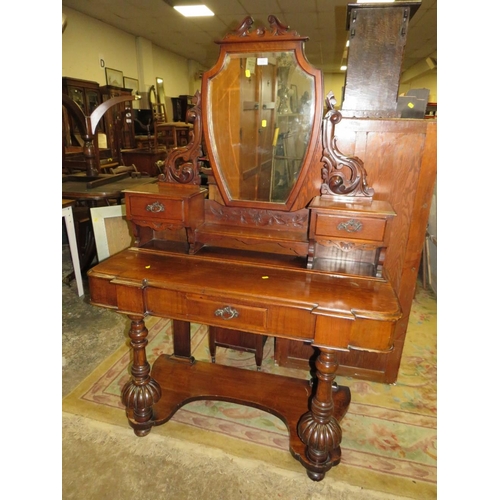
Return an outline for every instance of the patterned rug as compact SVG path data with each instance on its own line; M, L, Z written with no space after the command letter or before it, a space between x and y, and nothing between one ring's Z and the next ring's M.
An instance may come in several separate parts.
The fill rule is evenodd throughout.
M327 474L354 484L421 499L436 498L437 468L437 364L436 299L433 293L418 288L413 305L397 384L388 385L345 377L337 377L337 383L351 387L352 401L348 412L342 423L342 463ZM217 446L232 454L270 462L294 470L303 471L302 467L290 455L288 449L288 433L282 421L272 415L257 409L219 401L196 401L188 404L178 411L166 425L153 428L152 432L169 435L207 446ZM120 398L121 388L129 379L130 352L127 346L123 346L63 400L63 411L122 426L128 426ZM152 362L159 354L172 352L172 326L169 320L148 318L147 325L149 330L148 359ZM274 362L273 342L270 338L266 344L261 371L308 379L309 372L276 366ZM216 362L255 370L254 355L218 347ZM207 327L191 324L192 354L199 360L209 360Z

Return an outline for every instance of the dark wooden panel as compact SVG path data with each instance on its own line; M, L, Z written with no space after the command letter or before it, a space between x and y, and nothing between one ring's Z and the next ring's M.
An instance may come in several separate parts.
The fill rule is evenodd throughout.
M408 25L411 15L419 7L419 2L398 2L393 4L384 5L368 4L352 4L348 6L348 18L349 44L344 99L341 110L344 116L385 118L398 116L397 105L401 68L408 30Z

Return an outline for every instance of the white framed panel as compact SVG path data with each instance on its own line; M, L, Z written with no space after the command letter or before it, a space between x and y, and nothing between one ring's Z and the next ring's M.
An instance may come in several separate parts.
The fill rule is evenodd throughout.
M134 239L129 222L126 219L126 209L124 204L110 206L90 208L93 228L95 238L98 262L101 262L117 252L129 247L133 244Z

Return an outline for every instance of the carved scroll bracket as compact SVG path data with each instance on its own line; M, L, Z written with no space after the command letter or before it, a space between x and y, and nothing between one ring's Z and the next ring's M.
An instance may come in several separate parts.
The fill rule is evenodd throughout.
M367 185L367 174L362 160L355 156L350 156L342 154L337 147L335 134L335 125L341 121L342 116L339 111L334 109L336 101L332 92L329 92L326 98L326 103L328 110L323 119L322 135L323 145L323 155L321 160L324 164L322 171L322 177L321 194L333 196L342 200L355 197L357 201L363 199L371 201L375 190Z
M193 128L190 134L190 141L187 146L176 148L171 151L164 162L163 171L158 178L158 182L164 182L199 185L202 182L199 174L199 159L202 155L202 150L201 146L202 138L201 107L201 94L197 90L194 96L195 105L187 111L186 121L193 124Z

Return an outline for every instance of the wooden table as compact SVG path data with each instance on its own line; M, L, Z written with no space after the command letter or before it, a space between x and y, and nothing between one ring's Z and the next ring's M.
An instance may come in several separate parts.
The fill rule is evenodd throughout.
M124 190L131 189L143 185L153 183L157 181L157 177L133 177L128 173L121 175L102 175L99 180L106 180L107 182L96 182L91 187L83 175L79 178L82 180L77 180L79 176L63 176L62 181L62 194L63 198L77 200L81 202L85 202L92 206L92 202L103 202L106 204L112 204L122 199Z
M334 353L347 349L386 351L391 349L394 326L401 314L399 303L390 284L383 280L369 280L357 277L342 277L264 261L246 260L232 250L218 254L201 251L195 255L150 248L129 248L98 264L88 272L91 303L128 315L131 321L130 336L133 355L130 382L123 388L122 397L130 424L137 436L146 436L152 427L164 424L187 402L202 399L213 399L248 405L267 411L283 420L290 432L290 452L306 469L310 479L321 480L329 469L340 462L341 421L350 403L350 389L334 384L337 365ZM190 338L190 322L307 342L317 347L321 353L316 362L316 384L314 388L309 381L204 362L196 362L191 355ZM144 319L147 315L172 318L174 327L174 351L172 355L160 355L151 368L146 356L147 334Z

